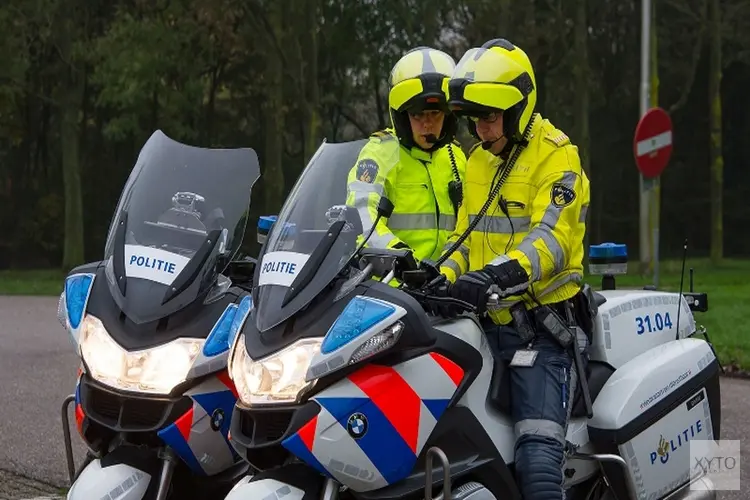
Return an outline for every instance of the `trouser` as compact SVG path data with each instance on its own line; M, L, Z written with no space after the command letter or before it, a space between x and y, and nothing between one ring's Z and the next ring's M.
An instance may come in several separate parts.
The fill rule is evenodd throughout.
M497 326L489 324L485 326L488 340L496 355L505 361L510 373L510 397L511 415L515 428L515 462L516 480L524 500L543 499L547 500L564 499L563 474L565 439L573 401L574 390L578 379L570 350L566 351L551 337L537 328L531 349L539 352L532 367L519 367L509 366L516 350L528 347L520 339L516 330L507 326Z

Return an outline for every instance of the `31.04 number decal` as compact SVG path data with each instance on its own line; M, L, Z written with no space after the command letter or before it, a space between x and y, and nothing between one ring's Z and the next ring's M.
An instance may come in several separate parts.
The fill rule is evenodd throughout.
M637 334L641 335L647 332L650 333L672 328L672 323L669 312L663 314L659 313L652 315L639 316L635 318L637 327Z

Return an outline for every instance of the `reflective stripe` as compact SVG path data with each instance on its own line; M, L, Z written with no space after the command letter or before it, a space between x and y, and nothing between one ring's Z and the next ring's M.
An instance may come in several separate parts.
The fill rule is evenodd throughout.
M384 192L384 188L381 184L377 184L367 183L362 181L356 180L348 184L348 190L353 192L362 193L376 193L381 196L382 196Z
M549 227L543 224L536 227L524 238L517 248L517 250L523 253L528 259L531 265L532 282L541 279L541 258L538 249L534 246L534 242L539 239L542 239L549 250L552 254L554 264L552 274L556 274L564 268L565 262L563 249L552 233L554 227Z
M392 230L416 230L418 229L437 230L437 216L433 213L419 213L415 214L401 213L394 213L388 220L387 226Z
M439 229L444 230L452 230L455 228L456 220L455 216L449 215L442 215L436 225L436 214L432 213L416 213L412 214L406 213L395 213L388 220L388 227L392 230L416 230L420 229L431 230Z
M553 233L562 211L562 208L550 203L544 213L540 225L534 228L523 240L519 245L517 249L525 255L529 261L531 266L532 282L541 279L542 268L541 267L541 259L538 249L534 246L534 242L539 239L543 241L552 255L553 264L552 275L557 274L563 270L565 265L565 257L563 248ZM572 189L575 185L576 175L571 172L565 172L560 183ZM585 214L582 208L582 214L585 218Z
M561 279L554 281L549 287L545 288L540 291L534 290L535 296L539 299L553 292L559 288L571 282L581 282L582 276L577 273L571 273L566 275ZM502 299L495 305L488 306L488 311L499 311L510 307L521 301L521 299ZM533 307L537 306L535 303Z
M485 215L476 226L474 230L484 232L498 234L509 234L529 231L531 218L528 216L521 217L491 216ZM471 215L469 223L472 224L476 218L476 215Z
M441 214L439 222L439 229L453 231L456 225L456 217L452 215Z
M510 259L507 255L503 254L504 255L500 255L494 259L490 262L490 265L493 265L498 266L506 262L510 261Z
M354 190L354 201L353 205L359 213L362 224L365 229L365 238L370 228L372 228L372 234L367 241L367 246L373 248L388 248L388 245L395 239L395 235L389 232L381 235L377 231L377 227L373 228L373 220L370 214L369 208L370 198L370 194L361 190ZM367 186L376 186L368 183L361 183ZM351 186L356 183L350 183Z
M542 290L537 296L539 298L543 297L553 292L559 288L571 282L581 282L582 278L581 274L575 273L571 273L566 275L560 280L556 280L547 287Z
M443 266L447 267L453 271L457 277L461 275L462 273L460 267L460 266L455 260L451 259L447 259L443 264Z
M460 253L460 255L464 258L467 263L469 262L469 258L470 250L466 245L462 243L456 251ZM443 254L448 251L449 251L452 246L454 242L449 242L442 248L441 254Z
M388 248L389 246L396 238L392 233L388 232L382 235L377 233L377 228L374 228L372 236L368 240L366 246L373 248Z
M516 437L526 434L534 434L553 438L565 445L565 434L563 426L553 421L540 419L526 419L520 421L515 424L515 429Z
M586 221L587 214L589 207L589 205L584 205L581 207L581 211L579 217L579 223L585 223Z

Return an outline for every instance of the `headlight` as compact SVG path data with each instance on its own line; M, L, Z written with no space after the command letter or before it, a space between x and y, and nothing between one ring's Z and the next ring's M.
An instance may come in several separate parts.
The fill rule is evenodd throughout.
M157 394L168 394L178 385L184 381L204 342L204 339L179 339L155 348L131 352L126 351L112 339L99 319L88 314L83 321L80 336L80 348L82 357L85 362L92 377L99 382L118 389Z
M246 405L254 405L296 403L299 399L315 382L305 382L306 373L315 354L319 351L322 339L303 339L282 350L259 361L254 361L248 356L245 345L245 337L243 333L237 340L231 361L230 372L238 392L239 400Z

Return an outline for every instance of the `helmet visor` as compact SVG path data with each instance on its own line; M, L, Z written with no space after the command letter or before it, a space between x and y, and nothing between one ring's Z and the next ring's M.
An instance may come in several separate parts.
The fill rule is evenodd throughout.
M415 111L419 111L427 109L438 109L447 110L446 104L448 92L448 78L438 74L432 74L416 78L405 80L395 85L391 90L389 94L389 103L390 107L398 111L403 111L407 109Z

